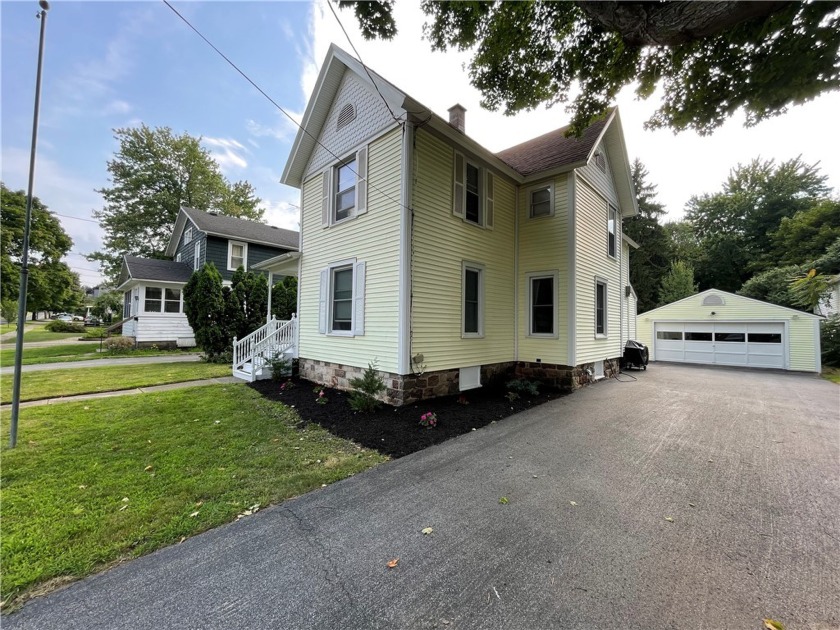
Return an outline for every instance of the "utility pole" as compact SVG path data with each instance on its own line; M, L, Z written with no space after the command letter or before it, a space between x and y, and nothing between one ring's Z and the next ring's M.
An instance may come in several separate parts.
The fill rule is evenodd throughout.
M18 306L17 330L15 350L14 377L10 437L10 448L16 447L20 399L23 339L27 311L26 307L29 269L28 268L30 228L33 195L34 173L39 115L42 68L46 19L49 8L48 0L40 0L39 5L41 9L35 16L41 20L39 48L37 67L35 99L31 150L29 170L28 186L21 260L21 269Z

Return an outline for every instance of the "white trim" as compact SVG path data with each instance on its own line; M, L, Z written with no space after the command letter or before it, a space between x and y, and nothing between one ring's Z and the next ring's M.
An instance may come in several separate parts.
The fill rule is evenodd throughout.
M198 271L201 267L200 263L201 253L201 240L196 240L194 247L193 266L193 271Z
M142 298L138 300L138 306L137 315L151 315L163 317L172 317L184 314L183 293L183 285L175 287L163 286L167 283L138 285L138 289L142 286ZM149 288L159 289L161 291L160 304L161 311L147 311L145 303L148 299L146 293ZM179 291L179 310L176 312L165 312L165 306L167 301L174 301L172 300L166 300L166 290ZM141 293L138 291L138 298Z
M325 335L330 336L355 337L356 327L354 302L356 295L356 270L357 260L355 257L331 263L324 268L326 272L326 293L325 314L326 318L325 325ZM351 286L352 290L351 301L351 325L350 330L344 331L337 331L332 329L333 317L333 280L335 269L349 268L351 271Z
M669 308L675 305L700 296L704 296L711 292L715 292L737 299L741 299L776 308L798 315L813 318L817 320L824 320L824 316L817 315L791 308L756 299L713 288L706 290L657 308L638 314L639 317L646 317L663 309Z
M549 181L529 187L525 190L526 196L526 202L529 219L539 219L555 216L555 190L554 181ZM535 193L547 189L549 192L549 210L548 214L534 215L533 210L532 195Z
M609 298L608 300L609 285L608 280L595 275L594 280L595 291L594 310L594 335L596 339L609 339L609 312L608 308ZM598 309L598 285L604 285L604 329L602 333L598 333L598 323L597 319Z
M519 295L519 286L520 282L519 273L520 244L519 229L520 216L519 218L521 190L517 187L514 187L515 194L514 199L515 202L514 211L514 319L513 325L514 335L514 361L519 362L519 309L520 304Z
M527 337L555 339L559 338L559 319L558 314L559 280L559 270L550 270L541 272L532 272L526 273L526 278L528 283L527 292L528 325L527 332ZM552 290L552 323L553 333L533 333L533 305L532 298L533 280L551 278L553 283Z
M237 267L232 267L232 250L234 245L241 245L243 248L243 255L242 257L243 261L241 266L247 271L248 269L248 243L244 241L239 241L228 239L227 271L236 271Z
M815 360L815 365L817 374L821 374L822 370L821 355L821 333L820 328L821 324L819 320L814 320ZM787 331L787 325L786 327L786 333Z
M464 260L462 261L461 284L461 324L460 331L462 339L484 338L484 319L486 272L484 264ZM466 273L468 270L478 272L478 294L477 333L469 333L465 332L465 305Z
M402 376L411 372L411 260L411 245L412 239L411 224L413 189L414 156L413 154L415 127L411 122L406 122L403 131L402 147L401 200L399 234L399 253L398 272L399 276L398 297L398 317L397 362L398 371Z
M182 262L181 258L182 258L181 254L179 251L176 255L175 262Z
M614 260L618 258L620 238L619 239L620 230L618 229L620 212L612 203L606 200L607 209L606 214L607 255ZM613 230L611 234L609 226L611 217L614 212L615 216L615 219L613 223ZM613 252L610 254L610 233L613 237Z
M189 244L193 239L192 229L192 225L183 229L183 239L184 245Z

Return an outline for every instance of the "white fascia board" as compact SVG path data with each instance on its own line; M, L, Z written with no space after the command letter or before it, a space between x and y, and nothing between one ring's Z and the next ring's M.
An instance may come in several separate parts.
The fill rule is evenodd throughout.
M619 113L616 107L609 123L609 133L605 135L606 145L610 155L610 166L622 209L622 216L636 216L639 211L632 176L631 167L625 141ZM619 173L614 172L619 168ZM625 211L629 208L630 212Z
M622 234L622 240L635 249L639 249L640 245L627 235L623 233Z
M737 299L744 300L767 306L771 306L781 310L787 311L793 314L819 320L825 319L824 316L814 314L756 299L713 288L711 288L660 307L638 314L638 317L644 316L648 318L653 314L657 312L671 307L687 300L700 297L712 293L720 294ZM689 320L692 318L681 318L673 321L684 321ZM735 321L744 321L742 320L732 320Z
M297 262L301 255L300 252L293 251L270 258L258 263L254 264L251 268L258 271L268 271L272 273L282 273L285 268L293 264L297 268Z
M185 223L187 219L185 209L180 209L169 240L165 253L168 256L174 256L179 242L184 229Z

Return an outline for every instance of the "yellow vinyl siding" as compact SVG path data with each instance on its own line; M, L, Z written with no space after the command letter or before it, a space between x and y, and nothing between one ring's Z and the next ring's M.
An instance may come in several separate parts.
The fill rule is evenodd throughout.
M520 188L519 207L519 280L518 293L519 315L518 325L519 345L519 360L533 363L538 357L542 362L564 365L568 363L568 334L569 258L568 253L569 233L568 174L561 174L554 179L554 215L530 218L529 196L531 190L546 182ZM557 299L557 317L555 323L556 339L529 336L530 310L529 275L538 272L558 272L558 286L555 291Z
M365 214L329 228L322 227L321 218L323 173L315 174L303 184L303 251L301 259L300 292L300 357L362 367L377 357L380 370L398 373L398 306L400 206L402 129L395 129L370 143L368 157L368 209ZM328 265L349 258L366 262L365 307L365 335L353 337L332 336L319 333L320 271Z
M724 292L711 290L638 315L637 320L637 335L639 340L650 348L652 358L654 354L654 326L656 321L701 322L730 322L739 321L776 322L787 322L786 331L789 353L789 370L814 372L817 368L816 353L816 336L813 316L767 303ZM725 305L703 306L703 298L710 293L716 293L723 298ZM713 317L711 311L716 313Z
M576 308L575 327L576 347L575 358L577 365L621 356L620 311L620 296L623 289L620 285L620 260L607 255L607 201L582 178L577 176L575 186L576 207L575 222ZM595 338L595 289L596 277L607 281L607 338ZM620 252L620 229L616 229L616 249Z
M494 229L486 229L465 222L452 214L454 158L453 148L421 128L416 135L414 160L412 266L411 355L422 354L428 371L512 361L514 357L514 185L495 172ZM484 338L462 338L462 261L482 264L484 268Z

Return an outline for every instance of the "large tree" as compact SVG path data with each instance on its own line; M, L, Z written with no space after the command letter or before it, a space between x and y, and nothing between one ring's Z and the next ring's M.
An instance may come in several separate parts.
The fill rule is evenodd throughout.
M659 294L659 306L665 305L695 294L698 288L694 281L694 271L690 264L677 260L671 263L668 273L662 279Z
M61 259L71 250L73 242L58 220L38 198L34 197L32 201L29 248L29 272L27 308L34 313L41 310L53 311L69 309L78 303L79 282L78 277ZM0 182L0 265L0 300L17 300L19 291L20 268L23 246L26 200L26 194L24 190L12 191Z
M669 270L671 247L669 237L659 220L666 212L664 206L655 200L657 186L648 182L649 173L640 160L636 159L632 166L632 177L635 188L639 214L623 221L623 231L638 244L639 248L630 253L630 281L637 294L639 313L657 307L659 290L662 276Z
M638 82L637 94L645 99L662 87L662 104L647 125L710 133L740 108L746 112L748 126L785 111L791 105L804 103L823 92L840 88L840 3L779 1L665 2L636 1L518 2L443 2L424 0L422 7L429 19L424 32L433 49L473 49L469 70L471 83L483 93L483 106L511 114L543 104L567 102L574 87L581 87L571 106L574 130L579 132L607 110L622 87ZM353 7L364 37L392 38L396 33L392 1L364 2L340 0L339 7Z
M825 199L818 202L807 210L801 210L791 217L784 217L775 231L771 235L774 248L774 257L778 262L790 264L804 264L819 258L829 246L840 238L840 200Z
M153 258L162 258L180 207L219 211L224 214L257 220L262 218L263 210L258 207L261 200L255 196L253 187L247 182L230 183L222 174L217 163L206 149L201 146L201 140L186 133L176 136L169 127L150 128L144 124L138 127L115 129L115 136L120 148L107 164L112 186L99 190L105 201L104 209L93 212L105 232L103 251L92 254L89 258L100 262L109 276L115 279L119 273L123 253Z

